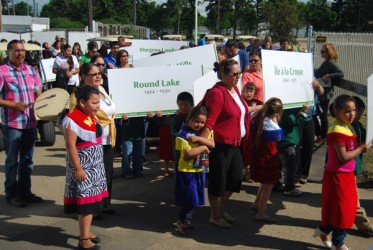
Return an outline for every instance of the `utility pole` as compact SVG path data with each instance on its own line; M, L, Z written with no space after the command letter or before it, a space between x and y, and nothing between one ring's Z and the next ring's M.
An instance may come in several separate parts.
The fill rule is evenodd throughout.
M93 30L93 11L92 0L88 0L88 29L91 33Z
M136 26L137 12L136 14L137 8L137 0L133 0L133 25Z

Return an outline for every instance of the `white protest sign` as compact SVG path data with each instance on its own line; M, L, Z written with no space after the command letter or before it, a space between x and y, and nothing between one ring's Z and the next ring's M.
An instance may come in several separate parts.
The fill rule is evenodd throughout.
M144 58L150 57L151 54L163 51L166 53L180 50L180 47L184 46L188 46L188 42L182 41L177 41L155 40L145 40L133 39L132 41L132 45L129 47L125 47L125 48L133 58L135 60L146 57Z
M373 137L373 101L369 101L373 99L373 73L368 79L368 84L367 86L368 90L367 101L368 99L367 112L367 120L368 118L367 126L366 143L372 143Z
M284 108L288 108L301 107L305 104L310 105L314 105L314 90L312 89L313 73L313 68L312 53L285 52L281 51L262 50L263 72L264 96L265 101L273 97L277 97L282 100Z
M140 116L145 116L149 111L153 112L160 111L165 114L171 114L177 111L176 99L178 94L184 91L193 93L193 81L201 77L202 73L201 66L195 65L190 65L186 66L168 66L150 67L132 68L114 69L108 70L109 89L113 100L117 107L117 113L116 117L120 117L124 112L131 117Z
M193 93L194 103L197 104L202 100L207 90L213 87L216 83L222 81L217 78L217 74L215 71L211 70L211 71L195 81L194 80L193 87ZM240 91L242 88L242 77L241 75L240 79L237 84L237 87Z
M146 58L138 59L134 61L134 66L137 67L169 65L203 65L205 71L209 71L213 69L214 62L218 61L216 49L215 45L211 44L211 45L202 46L181 50L176 51L169 53L162 54Z
M193 87L193 93L194 103L197 104L202 100L207 90L213 87L216 83L216 82L220 81L217 77L217 76L216 72L212 70L208 73L195 81L194 80Z
M53 66L55 59L53 58L49 58L51 59L45 59L41 60L41 65L43 72L43 78L44 82L51 82L56 80L56 74L53 73Z

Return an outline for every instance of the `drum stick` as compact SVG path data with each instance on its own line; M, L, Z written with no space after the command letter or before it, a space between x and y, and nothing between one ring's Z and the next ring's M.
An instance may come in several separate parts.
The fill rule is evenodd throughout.
M28 104L31 105L37 102L44 101L42 100L50 99L57 96L55 95L57 94L53 94L51 95L46 97L39 100L37 100L33 103Z

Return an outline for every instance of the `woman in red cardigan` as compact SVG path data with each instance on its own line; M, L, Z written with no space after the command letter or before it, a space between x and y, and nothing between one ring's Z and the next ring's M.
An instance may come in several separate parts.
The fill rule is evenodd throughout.
M208 193L211 210L209 222L214 225L219 227L230 228L235 219L225 211L225 205L233 192L239 192L241 187L243 170L243 162L240 148L241 142L244 138L247 139L249 134L249 113L248 108L244 100L241 96L237 84L240 78L241 72L239 65L235 60L229 59L215 64L218 78L222 81L216 83L206 94L201 104L207 107L208 113L206 124L200 135L207 138L211 131L214 131L215 148L211 150L210 157L210 169L209 176Z

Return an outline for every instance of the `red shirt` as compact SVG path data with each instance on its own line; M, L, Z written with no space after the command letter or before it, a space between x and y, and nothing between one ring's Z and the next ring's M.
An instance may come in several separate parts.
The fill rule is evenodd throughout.
M239 107L225 86L218 82L209 90L204 99L201 103L207 108L208 112L207 120L204 126L211 130L214 130L214 140L221 143L228 144L234 146L240 146L241 142L241 134L240 127L241 111ZM245 118L245 122L246 134L245 139L247 139L249 135L249 130L250 118L248 108L237 87L235 85L234 88L244 106L246 111Z

